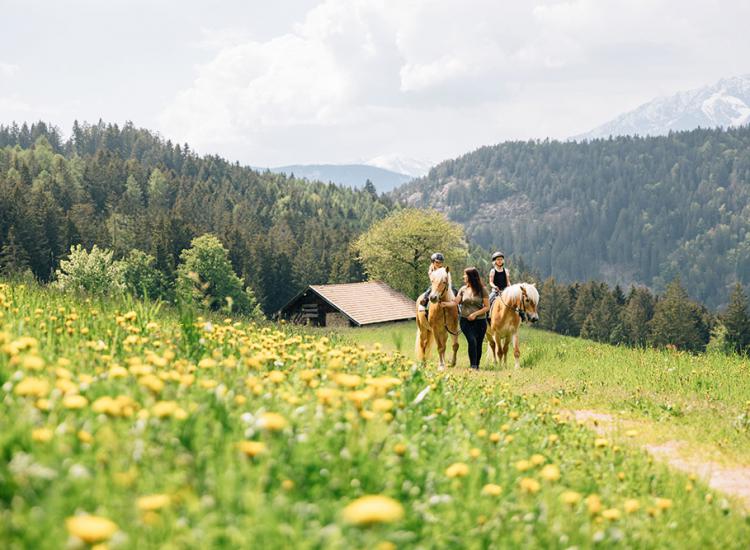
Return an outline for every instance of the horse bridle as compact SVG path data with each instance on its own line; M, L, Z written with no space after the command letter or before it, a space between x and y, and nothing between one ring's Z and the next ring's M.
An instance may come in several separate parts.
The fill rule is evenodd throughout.
M518 314L522 321L527 321L527 314L525 310L525 299L527 296L526 289L522 286L520 286L521 291L523 296L520 301L521 307L511 306L506 303L502 298L502 292L499 296L500 300L506 308L512 309L516 314Z
M458 336L458 331L454 332L449 329L447 323L447 314L444 307L439 307L443 310L444 323L444 327L448 333L454 336ZM447 291L450 285L447 278L444 282L445 286L443 290L438 295L438 303L440 303L442 297Z

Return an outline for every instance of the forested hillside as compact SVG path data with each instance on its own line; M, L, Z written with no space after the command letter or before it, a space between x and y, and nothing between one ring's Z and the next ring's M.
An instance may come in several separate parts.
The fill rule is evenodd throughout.
M370 191L359 191L328 184L313 183L267 172L260 173L214 156L199 157L186 146L177 145L129 124L122 127L100 123L93 126L75 124L70 140L63 140L57 130L41 123L30 126L0 127L0 270L29 268L40 280L48 280L73 243L111 248L119 258L135 247L155 256L157 267L172 279L180 251L189 246L192 237L208 232L216 234L230 251L233 267L253 288L266 313L272 313L306 284L358 280L363 274L349 247L350 240L389 210L389 205Z
M508 142L478 150L434 167L427 176L397 189L393 195L413 206L434 207L465 225L469 237L486 248L501 248L508 254L522 256L533 269L562 281L598 279L627 286L633 283L648 284L661 292L669 281L679 274L690 295L714 307L726 304L733 282L750 283L750 127L726 130L697 130L649 138L627 137L578 143L549 141Z

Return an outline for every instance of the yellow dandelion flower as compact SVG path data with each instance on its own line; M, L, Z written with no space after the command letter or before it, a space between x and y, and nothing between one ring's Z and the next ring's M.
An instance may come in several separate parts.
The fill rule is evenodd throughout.
M558 481L560 478L560 472L558 466L550 464L543 467L540 473L541 477L547 481L554 482Z
M656 498L655 500L655 504L657 508L661 510L665 510L669 509L673 506L673 502L671 499L663 498Z
M136 505L139 511L143 512L156 511L171 505L171 497L166 494L153 494L137 498Z
M573 491L564 491L560 496L560 501L564 504L572 507L576 505L581 501L582 497L580 493Z
M338 373L334 378L334 382L338 385L343 387L352 388L356 387L361 383L362 379L360 376L356 375L343 373Z
M445 475L450 478L463 477L467 475L469 471L469 467L465 463L459 462L451 465L445 471Z
M91 433L84 430L80 430L77 434L78 439L83 443L88 443L86 444L93 442L94 439L92 434Z
M535 466L539 466L545 463L546 459L543 455L539 454L534 454L530 459L531 463Z
M158 401L151 409L152 415L158 418L162 418L170 416L177 410L178 406L175 401Z
M608 440L604 438L596 438L594 442L594 446L597 448L602 448L608 446L609 444Z
M601 514L603 518L611 521L615 521L621 518L621 511L615 508L611 508L603 511Z
M286 375L282 372L278 370L274 370L268 373L268 379L273 383L280 384L286 379Z
M281 488L286 491L291 491L295 486L294 481L293 481L289 479L284 479L281 484Z
M357 525L370 525L380 523L390 523L401 520L404 515L404 510L402 505L395 500L389 497L381 495L367 495L356 500L345 507L342 513L344 521L350 524Z
M19 396L31 396L40 398L42 397L46 397L49 392L49 382L45 379L31 377L22 379L17 385L14 390L14 393Z
M244 441L237 444L240 451L249 457L254 457L258 455L263 454L267 451L267 447L263 442L253 441Z
M277 413L271 412L267 412L262 415L259 420L259 426L269 431L278 431L282 430L286 427L288 423L286 419L281 415Z
M393 401L389 399L380 398L373 400L372 406L375 411L380 412L385 412L389 411L393 409L394 405Z
M519 485L522 491L526 493L533 494L537 493L541 488L540 483L536 480L532 478L523 478L519 481Z
M596 494L592 494L586 498L586 502L588 509L589 513L593 515L598 513L601 511L602 505L600 497Z
M640 502L636 499L625 499L623 506L624 510L627 514L631 514L637 512L640 508Z
M469 452L470 457L475 459L479 457L481 454L481 453L480 449L476 448L472 448Z
M482 489L482 494L488 496L500 496L502 493L502 486L495 484L486 484Z
M32 430L32 440L38 442L49 442L53 438L54 434L53 430L44 426L43 428L37 428Z
M34 355L30 355L23 358L21 365L24 369L38 371L43 369L45 365L44 359L38 356Z
M400 456L402 456L405 454L407 450L407 446L403 443L397 443L393 448L394 453Z
M101 542L109 539L118 529L118 525L106 518L92 515L77 516L66 518L66 528L70 534L90 544Z
M525 472L531 469L532 468L532 464L530 461L526 460L520 460L515 463L515 468L520 472Z
M496 443L500 441L501 437L499 433L495 432L491 434L489 438L491 442Z
M630 429L625 432L625 435L629 437L633 437L637 436L639 432L637 430L633 429Z
M63 400L62 403L65 408L74 410L78 409L82 409L88 405L88 400L84 396L78 395L66 395Z
M547 439L549 443L554 444L552 443L556 443L559 439L559 436L556 434L550 434Z

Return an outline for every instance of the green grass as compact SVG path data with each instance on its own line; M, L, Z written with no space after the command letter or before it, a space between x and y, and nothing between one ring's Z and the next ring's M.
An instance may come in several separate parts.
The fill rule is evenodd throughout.
M559 355L557 368L572 375L607 359L607 349L539 333L527 333L526 358L534 358L534 366L515 373L470 373L464 368L440 373L390 351L400 345L406 353L413 347L413 330L409 325L329 334L291 327L257 326L245 322L193 319L159 307L115 300L87 301L38 288L0 287L0 539L6 549L82 546L66 528L66 519L84 513L113 520L118 532L104 536L111 548L390 548L589 548L597 545L648 548L744 547L750 533L744 514L704 486L653 461L641 451L599 439L591 431L558 417L555 386L565 383L565 376L554 378L549 389L531 392L554 355ZM401 512L364 526L343 512L363 495L387 495ZM144 510L139 497L166 495L159 510ZM237 445L250 440L266 451L251 457ZM102 407L106 397L119 397L128 403L117 410ZM607 377L592 371L591 387L607 387ZM572 367L572 349L592 354ZM28 394L29 379L36 379L37 396ZM382 342L383 351L365 349ZM639 504L625 513L629 499ZM347 344L357 338L369 346ZM569 505L560 498L573 495Z
M694 355L688 353L611 346L581 339L561 336L524 325L521 329L521 369L513 369L512 355L507 369L495 369L485 347L481 376L489 376L510 384L514 391L539 397L555 397L560 399L560 409L593 409L609 412L640 423L641 437L653 442L674 439L685 440L697 451L731 463L747 465L747 450L750 445L750 362L745 358L714 353ZM379 343L388 351L397 351L396 342L403 342L399 349L410 358L414 357L414 324L401 323L363 329L354 328L338 331L339 338L368 345ZM469 374L465 340L461 336L457 368ZM432 364L436 356L433 350Z

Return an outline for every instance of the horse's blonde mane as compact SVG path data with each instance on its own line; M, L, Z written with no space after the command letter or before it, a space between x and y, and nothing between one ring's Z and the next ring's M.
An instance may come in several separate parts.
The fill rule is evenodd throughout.
M538 305L539 298L539 294L534 285L526 283L518 283L505 288L502 293L501 296L503 300L506 304L511 304L515 305L519 304L522 297L522 287L524 288L529 299L535 306Z

